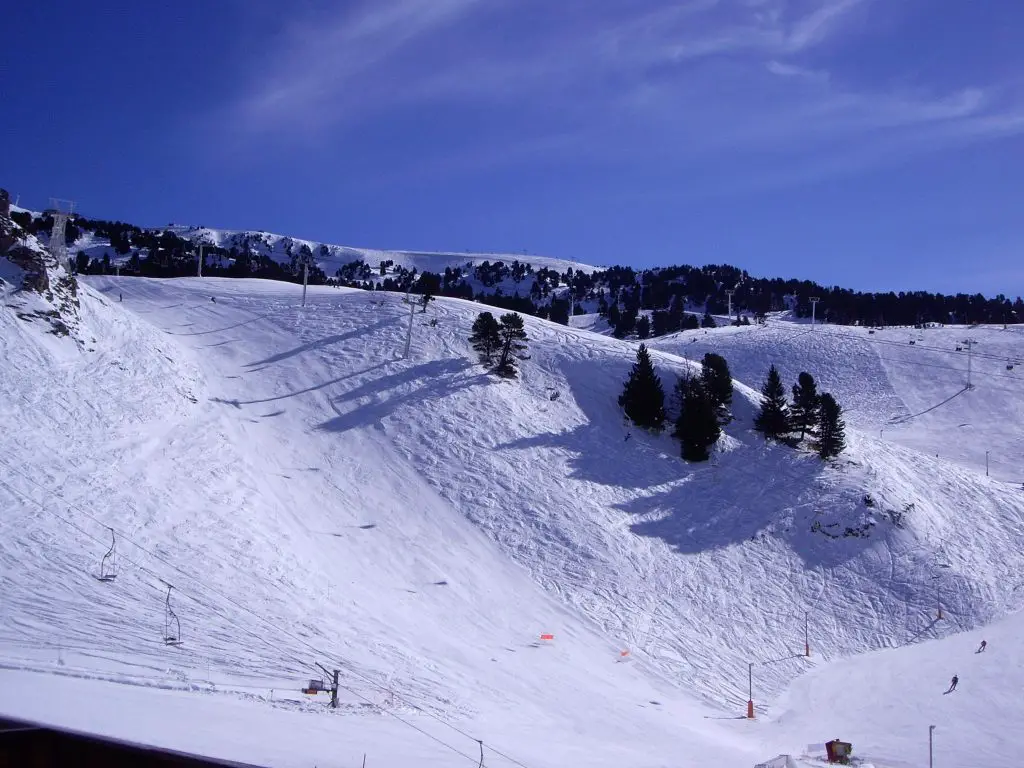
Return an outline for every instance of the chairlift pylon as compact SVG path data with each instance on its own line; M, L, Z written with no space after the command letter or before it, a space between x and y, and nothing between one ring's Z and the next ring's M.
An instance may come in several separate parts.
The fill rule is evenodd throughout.
M112 540L111 546L101 560L99 572L96 576L97 580L104 582L113 582L116 578L116 536L113 528L109 528L111 534Z
M168 590L165 602L165 624L164 641L165 645L174 646L178 646L182 645L181 634L180 621L171 606L170 600L171 592L173 588L171 584L167 584Z

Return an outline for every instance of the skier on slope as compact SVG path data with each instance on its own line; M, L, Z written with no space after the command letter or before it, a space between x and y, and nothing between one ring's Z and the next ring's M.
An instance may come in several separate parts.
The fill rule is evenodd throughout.
M980 653L985 651L987 646L987 642L984 640L982 640L978 649L975 653Z
M948 693L955 691L958 683L958 677L955 673L952 678L950 688L945 692Z

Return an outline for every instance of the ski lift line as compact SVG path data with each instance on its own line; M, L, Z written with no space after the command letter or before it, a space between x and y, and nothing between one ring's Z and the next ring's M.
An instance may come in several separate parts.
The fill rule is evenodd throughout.
M239 610L250 615L279 633L321 656L333 658L333 654L327 653L230 597L204 584L201 580L139 544L119 530L121 537L157 561L194 582ZM398 700L417 711L428 716L471 741L478 742L476 738L394 691L389 691L356 669L353 664L342 656L337 656L348 672L379 691L391 694ZM0 466L12 471L42 490L53 495L97 524L109 527L99 522L92 514L66 499L60 494L45 487L23 472L7 464L4 460L0 459ZM51 510L47 506L16 490L0 480L0 484L17 494L31 501L45 511L49 512L94 541L100 541L72 521ZM522 768L530 768L524 764L491 746L486 747L495 754ZM130 563L158 579L163 579L148 568L125 558ZM242 630L255 637L260 637L254 631L241 627L222 616L228 624ZM202 606L197 598L179 589L179 593L183 594Z
M97 649L117 653L123 652L123 648L116 648L112 646L89 646L31 640L22 634L19 638L4 637L0 636L0 645L33 650L45 649L50 650L60 650L72 653L77 653L110 662L122 663L119 658L102 656L96 653ZM222 683L224 688L230 690L239 689L264 691L281 690L283 685L279 682L275 685L260 685L235 682ZM280 681L283 677L256 677L232 670L217 669L218 673L222 671L226 674L236 678L252 677L254 681L271 682ZM167 680L166 676L147 675L132 671L124 674L134 680L142 680L152 682L163 682ZM77 663L73 668L89 672L104 674L118 674L106 668L91 667ZM286 669L281 672L290 676L301 674L305 671L304 665L298 665L297 669ZM29 658L24 661L38 661L38 659Z
M880 355L876 358L901 365L918 366L951 371L963 375L964 371L960 368L932 363L919 362L881 357ZM826 335L840 337L855 341L862 341L868 343L876 343L873 339L862 339L850 334L826 332L816 332L816 335ZM985 372L985 379L1005 379L1010 381L1019 382L1019 377L1002 373ZM800 336L806 335L811 332L802 330L793 332L778 343L782 344L787 343ZM930 351L943 352L951 354L958 354L953 351L939 348L919 347L915 345L914 350L925 352ZM986 385L987 390L995 390L1007 392L1017 392L1018 390L1005 387L997 387ZM897 342L881 341L877 343L892 345L905 349L906 345ZM866 356L869 353L859 350L847 350L848 353ZM1006 357L1002 355L992 355L986 359L1003 361ZM981 353L972 353L975 358L981 357Z
M861 341L871 344L894 346L906 349L906 346L900 343L882 340L864 339L848 334L829 332L822 332L822 335L831 336L856 341ZM956 351L940 348L915 345L914 351L943 353L957 355ZM899 360L891 360L897 362L913 365L920 365L932 367L945 368L949 370L959 371L962 369L951 366L943 366L932 363L915 363L911 361ZM1006 356L993 354L983 355L983 353L972 353L974 358L994 361L997 360L1004 361ZM988 374L1017 381L1016 377L994 374ZM850 350L860 354L864 353Z
M415 730L423 735L473 763L478 763L477 759L465 753L434 735L389 710L384 710L390 715L400 722ZM364 701L372 705L377 704L373 700L359 693L351 687L345 685L339 681L338 686ZM513 760L517 764L522 766L523 764Z
M963 375L963 369L952 366L946 366L933 363L918 362L880 357L880 359L899 364L933 368L952 371ZM863 341L869 343L876 343L872 340L862 339L849 334L823 332L818 335L828 335L841 337L856 341ZM995 373L985 373L986 378L996 378L1019 381L1018 377ZM952 354L957 354L948 350L915 346L915 350L945 352ZM781 343L787 343L797 336L808 333L802 330L784 339ZM1012 392L1017 390L1002 387L988 387L988 389L997 389L1003 391ZM884 342L880 343L906 348L905 345L894 342ZM851 354L867 355L867 353L859 350L847 350ZM991 360L1004 360L1005 356L997 355L992 355ZM974 357L980 357L979 353L974 353Z
M863 341L872 344L897 346L903 349L906 345L901 342L885 339L873 338L875 339L863 339L853 334L846 333L839 331L821 331L822 335L844 338L857 341ZM958 351L952 350L947 347L941 347L915 344L915 351L926 351L956 355ZM972 352L973 356L977 359L997 360L1002 361L1007 357L1001 354L981 352Z
M84 529L23 492L14 488L0 480L0 486L17 495L31 502L44 511L48 512L77 531L85 537L99 544L104 544L101 540L94 536ZM232 626L236 626L211 604L207 603L195 596L179 589L179 593L196 603L200 607L210 611ZM154 579L164 584L167 583L161 575L137 561L132 560L126 556L122 556L123 560ZM262 643L273 648L264 637L250 629L243 629L250 635ZM163 590L150 583L145 584L162 595ZM301 667L301 662L292 656L289 660ZM0 462L0 465L17 472L18 471ZM65 501L70 507L77 508L73 505ZM195 657L195 651L189 651Z
M885 339L870 339L839 331L828 331L824 330L816 332L820 335L836 337L873 344L895 346L905 349L906 345L901 342ZM915 345L915 351L931 351L946 354L956 354L956 350L951 350L945 347L938 347L927 345ZM985 353L973 353L975 358L997 360L1003 360L1006 356L993 353ZM810 332L800 330L793 333L783 342L787 342L797 337L808 334Z

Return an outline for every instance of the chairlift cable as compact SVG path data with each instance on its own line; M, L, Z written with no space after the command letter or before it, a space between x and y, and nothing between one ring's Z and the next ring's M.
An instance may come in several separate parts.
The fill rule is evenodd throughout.
M120 530L121 537L154 559L194 582L204 589L299 644L324 657L341 659L339 665L374 689L388 693L381 685L357 670L349 660L342 656L329 653L315 646L234 599L207 585L199 579L133 540ZM50 493L97 524L102 525L92 514L68 500L58 492L50 490L21 471L0 460L0 465L14 472L43 491ZM390 691L394 698L468 739L477 742L476 738L394 691ZM100 541L76 524L0 480L0 485L30 501L95 541ZM388 714L470 760L476 760L387 710ZM496 755L523 768L530 768L523 763L493 747L486 747ZM126 561L162 581L161 577L146 567L125 558ZM227 623L258 638L258 634L225 618ZM201 606L205 607L201 601L179 588L179 593L185 595ZM347 686L341 686L365 700L370 701Z

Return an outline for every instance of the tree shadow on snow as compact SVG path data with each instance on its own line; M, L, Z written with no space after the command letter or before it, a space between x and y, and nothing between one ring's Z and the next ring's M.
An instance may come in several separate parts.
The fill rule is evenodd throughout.
M636 535L661 539L681 553L697 553L745 542L772 549L782 542L810 567L832 568L843 564L874 545L885 530L877 527L850 536L846 531L856 507L855 495L823 484L822 473L828 471L816 456L773 444L765 444L752 434L743 436L744 444L732 451L713 455L713 462L691 465L686 481L615 506L641 519L629 526Z
M634 489L650 487L678 481L687 474L686 466L678 457L678 444L669 438L670 428L661 436L650 435L632 426L625 426L622 411L616 402L632 363L624 357L621 362L588 360L566 362L561 369L568 382L572 398L584 414L585 421L574 429L540 434L511 441L497 446L496 450L534 450L538 448L554 449L570 454L571 478L603 485ZM662 380L669 392L675 384L674 375L670 382Z
M617 399L633 361L624 357L621 361L576 360L562 364L574 402L583 411L584 421L573 429L530 436L499 445L497 450L553 449L569 454L570 477L603 485L647 493L613 505L637 518L630 528L636 535L661 539L681 553L697 553L740 543L781 539L811 566L828 567L842 564L876 542L873 537L842 537L856 495L822 481L829 470L813 454L763 442L748 426L754 414L747 403L737 400L734 410L741 419L725 430L740 442L733 450L715 454L711 462L690 464L679 458L679 443L670 437L671 426L658 436L625 424ZM658 366L668 401L677 378L674 372ZM823 530L812 530L816 522Z
M293 349L273 355L264 359L245 364L250 368L270 365L310 351L323 348L349 339L366 335L381 328L394 324L396 318L387 318L368 326L360 326L344 333L323 337L301 345Z
M355 428L380 425L383 420L400 408L406 406L422 407L462 390L491 383L494 379L486 374L465 374L471 363L467 360L450 358L427 362L370 380L333 398L336 408L347 407L351 409L319 425L318 429L333 432L342 432Z
M385 361L361 370L352 372L302 389L292 391L276 396L251 400L226 399L217 397L211 398L211 401L231 405L237 408L243 405L257 404L274 402L317 391L352 378L380 369L388 365L390 361Z

